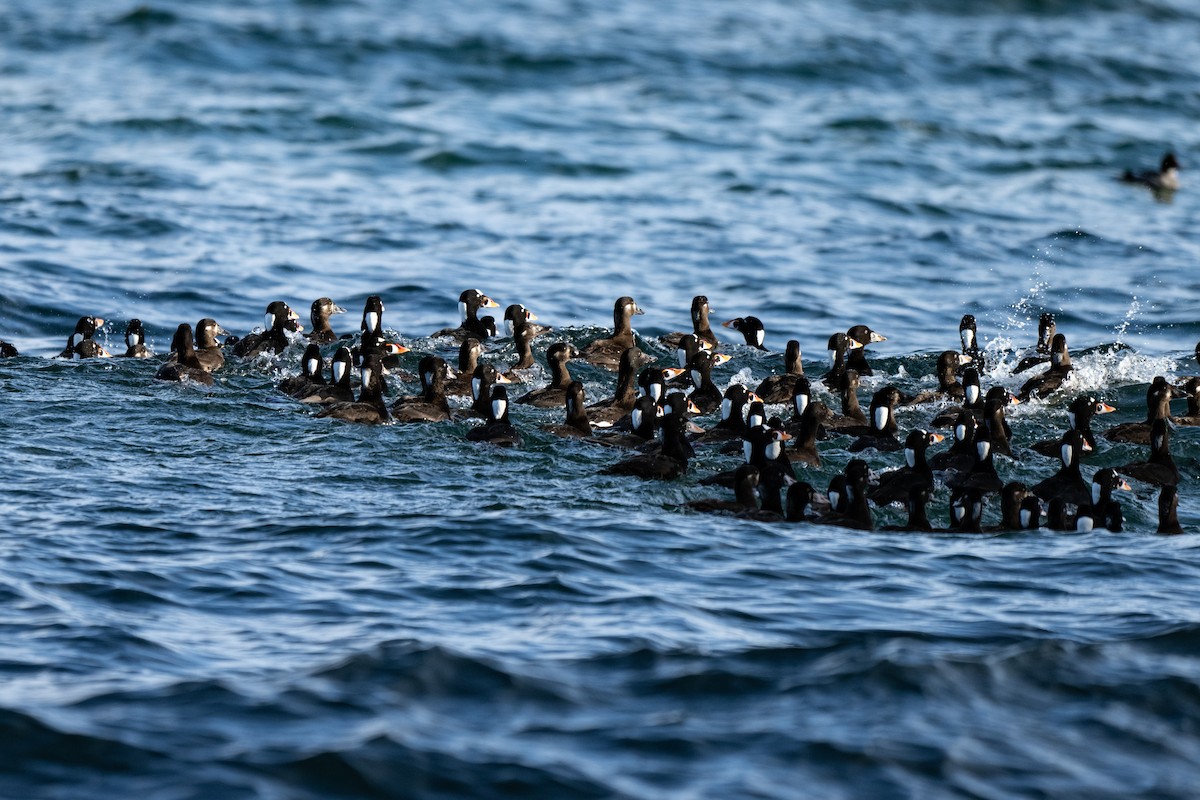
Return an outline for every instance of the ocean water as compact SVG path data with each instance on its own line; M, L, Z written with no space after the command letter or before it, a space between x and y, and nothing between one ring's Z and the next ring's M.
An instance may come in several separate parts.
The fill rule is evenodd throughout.
M470 287L531 307L559 338L583 345L610 324L613 299L628 293L647 311L636 324L646 351L669 358L657 335L687 328L691 296L707 294L716 320L754 314L767 324L766 354L718 330L732 359L715 379L752 384L781 367L784 342L799 339L810 377L824 373L828 335L864 322L882 333L861 398L884 384L926 388L937 352L956 347L958 318L973 312L992 360L984 383L1018 387L1011 353L1033 343L1039 313L1053 311L1078 365L1071 391L1011 411L1019 460L998 464L1002 477L1034 483L1053 469L1023 446L1062 431L1068 399L1091 390L1120 409L1095 426L1141 419L1148 381L1199 374L1193 351L1200 334L1200 207L1190 179L1200 147L1200 10L1185 0L1057 0L660 3L537 0L457 3L318 0L92 2L9 0L0 19L0 333L23 354L0 365L0 796L15 798L958 798L1190 798L1200 783L1200 549L1194 536L1157 537L1154 487L1123 493L1126 532L924 536L745 521L681 511L683 501L720 494L696 482L734 462L705 448L682 480L652 484L598 474L619 455L539 431L561 412L514 407L526 446L506 452L464 441L469 423L364 428L320 419L273 388L297 369L298 343L278 359L230 360L211 388L155 382L156 360L54 361L79 315L110 319L100 338L118 350L125 320L138 316L162 355L177 324L211 316L239 336L260 324L266 303L283 298L302 314L323 294L351 310L334 327L351 333L367 294L385 298L385 327L418 355L455 351L427 334L457 320L457 293ZM1200 431L1173 430L1184 529L1200 527ZM1168 149L1180 155L1185 187L1166 203L1113 179L1125 168L1153 168ZM821 487L849 460L844 438L826 444L824 467L801 474ZM1145 448L1102 442L1084 472L1140 458ZM573 364L592 400L612 393L612 374ZM902 411L902 430L927 424L931 408ZM511 364L512 342L492 341L486 359ZM899 454L867 454L875 471L897 465ZM947 491L938 489L930 513L944 525Z

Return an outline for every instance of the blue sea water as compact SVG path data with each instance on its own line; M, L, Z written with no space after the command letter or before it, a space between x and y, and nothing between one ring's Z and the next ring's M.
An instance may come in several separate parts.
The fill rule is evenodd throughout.
M863 389L928 387L936 353L956 346L959 317L973 312L992 359L984 383L1018 387L1010 353L1033 343L1039 313L1052 310L1077 355L1073 391L1011 411L1019 460L998 465L1002 477L1034 483L1053 469L1024 445L1060 432L1073 393L1092 390L1120 409L1096 425L1141 419L1149 380L1193 375L1200 331L1200 208L1190 180L1200 147L1200 10L1185 0L1066 0L766 2L255 0L78 3L10 0L0 19L0 335L23 353L0 363L0 796L18 798L596 797L601 798L1189 798L1200 784L1200 548L1192 536L1156 537L1156 490L1138 483L1124 497L1126 533L932 536L753 522L688 513L679 504L717 493L696 481L733 463L703 448L684 479L655 485L599 474L613 452L541 433L561 412L513 408L526 446L503 452L464 441L469 423L373 428L320 420L273 388L297 368L298 344L278 360L230 361L211 388L154 382L157 361L53 361L79 315L109 318L102 339L118 350L125 319L142 318L160 355L176 325L209 316L239 335L261 324L265 304L280 298L302 313L322 294L351 310L334 327L350 333L367 294L385 298L385 326L418 355L455 351L427 334L457 320L457 293L471 287L529 307L561 337L582 345L608 326L615 297L636 297L643 348L668 359L657 335L687 328L690 297L706 293L719 320L754 313L768 326L766 354L719 330L732 357L716 381L752 384L781 367L784 342L799 339L810 376L823 374L827 336L862 321L884 334ZM1180 154L1185 187L1166 203L1113 179L1123 168L1152 168L1168 149ZM1198 431L1173 430L1184 529L1200 526ZM1145 448L1102 441L1084 472L1140 458ZM823 486L851 457L836 439L805 478ZM573 365L592 399L612 393L609 372ZM928 424L929 408L901 412L902 430ZM512 363L512 341L498 339L486 359ZM898 464L896 454L867 454L876 471ZM930 513L942 521L948 492L939 488Z

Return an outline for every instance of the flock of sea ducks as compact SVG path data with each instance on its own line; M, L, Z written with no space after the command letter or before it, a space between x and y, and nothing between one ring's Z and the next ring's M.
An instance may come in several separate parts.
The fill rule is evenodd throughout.
M692 332L662 336L663 343L676 348L678 367L664 367L637 347L631 318L643 312L630 296L615 300L613 333L581 348L560 340L544 349L550 383L516 397L515 403L566 409L564 423L542 427L550 433L631 451L603 472L669 481L685 473L698 445L742 455L739 467L701 479L700 484L732 488L733 498L690 501L689 509L767 521L806 521L870 530L875 528L870 505L905 504L908 522L884 529L972 533L1044 528L1067 531L1122 530L1123 514L1114 491L1130 488L1125 477L1162 487L1158 502L1159 533L1182 533L1177 514L1179 473L1169 448L1171 425L1200 425L1200 376L1178 387L1157 376L1147 388L1145 421L1114 426L1103 433L1109 440L1147 444L1146 460L1096 471L1089 483L1080 472L1081 461L1095 446L1092 418L1115 409L1091 395L1075 396L1068 408L1069 427L1059 439L1030 444L1031 449L1059 460L1058 471L1032 487L999 479L992 459L1013 454L1005 408L1029 398L1050 396L1068 386L1072 365L1065 338L1049 312L1041 315L1037 342L1013 370L1032 374L1015 395L999 385L985 391L979 382L986 358L978 343L975 317L966 314L960 322L960 348L939 354L935 387L911 397L890 384L875 391L865 412L858 399L859 377L873 375L864 347L885 339L864 324L830 336L831 366L820 382L840 398L840 414L814 397L796 339L787 342L783 372L766 377L754 390L734 381L723 393L712 380L712 369L731 357L718 353L706 296L695 296L691 306ZM534 339L549 332L523 304L508 305L502 320L504 335L513 338L517 361L507 373L482 360L484 342L500 334L494 317L479 312L500 306L474 288L460 294L461 325L431 334L460 342L456 370L435 354L421 356L416 377L400 369L400 356L409 350L384 334L382 298L367 297L358 336L335 334L329 318L345 310L326 297L311 303L311 330L305 334L297 314L282 300L267 306L264 328L238 339L209 318L178 327L157 379L210 385L229 354L237 358L276 357L296 341L306 342L298 374L284 378L277 388L302 403L321 407L317 416L355 423L433 423L477 417L485 421L465 434L468 440L506 447L521 446L523 434L509 419L509 386L532 376ZM819 440L849 436L845 451L904 452L904 465L875 476L862 458L853 458L822 493L798 477L795 465L821 466ZM919 428L898 439L897 406L938 405L930 428L952 427L954 443L941 453L926 454L944 436ZM614 395L587 406L583 386L569 374L572 358L618 372ZM58 358L112 357L94 337L104 319L81 317ZM938 482L951 489L948 527L933 526L925 508ZM749 315L722 323L742 335L747 345L765 351L763 324ZM126 358L152 358L141 321L133 318L125 327ZM385 400L387 373L420 382L421 394ZM993 492L1001 495L1000 525L983 526L983 503ZM1187 397L1187 414L1171 416L1171 400ZM705 431L691 417L714 414L718 419ZM17 356L15 347L0 341L0 357ZM767 406L785 403L785 414L768 416ZM469 398L469 405L452 409L448 397ZM327 372L322 346L335 350Z
M1041 314L1037 344L1016 366L1014 374L1046 365L1014 394L997 385L984 392L979 380L986 360L978 345L976 319L968 313L960 322L960 349L941 352L936 365L937 388L910 397L891 384L876 390L865 413L858 400L859 378L873 374L864 347L885 339L864 324L830 336L831 365L821 382L840 397L840 414L813 397L797 339L787 342L783 373L767 377L753 391L734 381L723 393L712 380L712 368L730 359L717 351L706 296L695 296L691 309L693 332L662 337L677 350L678 367L663 367L637 347L631 317L644 313L630 296L615 300L613 335L589 342L581 351L561 340L545 348L550 383L518 396L515 403L566 409L563 424L541 426L548 432L634 452L605 469L604 473L670 481L686 472L697 444L743 455L736 469L702 478L699 483L732 488L734 497L687 502L689 509L767 521L802 521L874 530L871 504L904 503L909 520L884 529L972 533L1047 528L1060 531L1123 530L1123 512L1114 492L1130 488L1124 477L1159 486L1158 533L1183 533L1177 516L1179 472L1169 449L1171 425L1200 426L1200 376L1175 387L1160 375L1147 386L1145 421L1118 425L1103 432L1108 440L1148 445L1146 460L1096 471L1089 483L1079 465L1096 444L1092 419L1115 409L1088 393L1074 398L1068 406L1069 427L1059 439L1032 443L1031 449L1060 460L1057 472L1033 486L1000 480L992 459L1013 456L1005 410L1011 404L1060 392L1073 369L1066 341L1050 313ZM420 358L417 377L400 370L400 356L409 350L384 334L382 298L367 297L358 336L335 334L329 318L345 310L326 297L311 303L312 330L305 335L297 314L282 300L267 305L264 328L238 339L210 318L178 326L157 379L211 384L228 351L235 357L278 356L295 340L307 340L298 374L281 380L278 389L302 403L323 407L316 416L356 423L436 423L479 416L485 423L466 432L468 440L506 447L520 446L524 437L510 419L508 386L525 380L535 365L532 340L548 331L523 304L509 305L503 316L504 334L515 343L517 361L508 373L480 360L484 342L499 335L496 319L479 311L500 306L474 288L459 295L461 325L431 334L460 342L457 371L433 353ZM905 465L875 476L864 459L852 458L823 493L798 478L794 464L821 466L818 440L851 436L847 451L904 451ZM946 437L918 428L899 440L896 407L939 403L931 428L952 427L953 444L930 457L926 450ZM581 382L572 379L568 364L575 358L618 372L614 395L588 405ZM105 320L82 316L58 358L112 357L94 337ZM1168 152L1157 171L1122 174L1119 180L1148 187L1160 198L1179 189L1179 162ZM933 526L925 508L938 482L951 489L947 528ZM722 323L742 335L747 345L765 351L762 321L749 315ZM151 358L141 320L131 319L125 329L126 357ZM421 383L421 394L385 400L388 372ZM984 501L995 492L1002 498L999 526L983 526ZM690 418L719 412L719 420L705 431ZM766 406L787 402L791 413L768 417ZM1187 413L1172 417L1169 403L1186 397ZM328 378L321 345L335 344ZM0 340L0 359L19 356L15 347ZM468 406L452 409L447 397L469 397Z

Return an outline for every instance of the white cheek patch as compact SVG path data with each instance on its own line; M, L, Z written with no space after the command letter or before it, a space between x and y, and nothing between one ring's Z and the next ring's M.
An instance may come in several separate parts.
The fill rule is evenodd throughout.
M265 330L269 330L273 329L275 322L275 315L272 313L268 313L264 315L265 326Z
M744 459L746 463L751 463L753 446L750 440L743 440L743 449Z
M693 382L696 386L700 386L703 382L703 377L699 370L692 370L691 375Z
M367 331L374 331L379 327L380 321L380 317L379 313L373 311L365 314L364 317L364 321Z
M1073 448L1068 444L1063 444L1061 447L1061 459L1064 466L1070 466L1073 461Z
M493 400L491 406L493 418L496 420L501 420L505 415L507 408L507 402L503 400Z
M907 465L910 469L915 468L916 460L915 455L915 451L911 448L905 448L905 456Z
M458 305L459 305L460 315L461 320L465 321L467 318L467 303L460 301Z
M340 383L347 370L347 366L344 361L334 361L333 368L333 374L335 383Z
M730 417L732 410L732 402L727 398L722 400L720 411L722 421L727 421Z
M874 414L874 426L876 430L883 431L888 422L889 416L889 408L880 406L876 408Z
M317 359L308 359L306 362L306 369L308 374L312 377L320 373L320 361Z
M471 381L471 385L472 395L474 399L478 400L480 394L481 380L477 378L473 378Z
M965 396L967 403L972 405L976 403L980 396L980 388L973 384L972 384L965 387Z
M793 396L793 404L797 415L803 415L809 404L810 399L809 395L803 394L799 394Z

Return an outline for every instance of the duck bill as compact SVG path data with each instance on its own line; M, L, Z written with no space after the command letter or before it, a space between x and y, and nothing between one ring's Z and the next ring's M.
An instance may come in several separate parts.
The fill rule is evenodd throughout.
M929 434L929 439L931 444L935 444L944 441L945 437L944 435L936 433Z
M725 354L715 354L713 358L714 365L722 365L729 362L732 358L732 356Z
M489 297L484 297L485 302L481 303L481 307L490 308L499 308L499 303Z
M688 413L697 415L701 413L699 408L690 398L687 402L686 410Z
M856 340L857 339L848 338L846 340L848 350L862 349L864 345Z
M513 380L501 373L498 373L494 383L501 384L512 384Z
M972 356L965 354L959 354L958 359L958 364L961 366L971 363L974 360Z
M401 345L393 343L387 343L384 347L386 353L390 355L399 355L405 353L410 352L410 349Z
M871 343L882 342L888 340L883 336L873 331L872 331L869 338Z
M346 309L335 304L330 310L330 313L333 314L347 313Z
M729 328L734 328L734 323L735 325L736 320L729 320L721 323L722 327Z
M686 370L682 368L665 368L663 371L663 376L665 380L671 380L683 374Z
M1104 402L1100 402L1096 404L1095 413L1100 414L1113 413L1118 409Z

